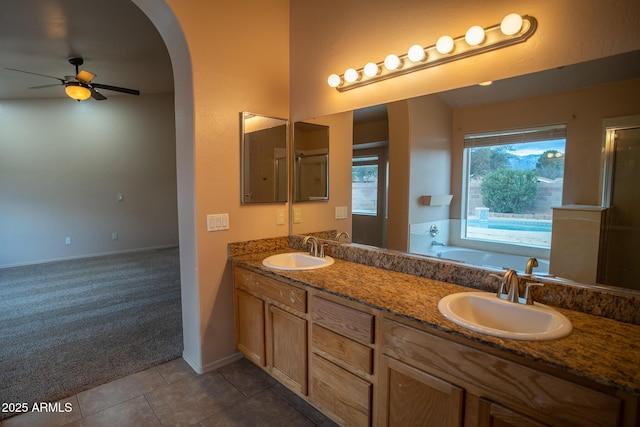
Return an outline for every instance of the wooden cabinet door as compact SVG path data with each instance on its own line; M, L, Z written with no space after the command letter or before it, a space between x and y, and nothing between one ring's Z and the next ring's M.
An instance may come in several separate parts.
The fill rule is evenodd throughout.
M283 310L270 305L269 310L271 346L272 355L271 366L272 375L291 388L303 395L307 395L307 321Z
M250 360L262 367L266 366L265 353L265 303L260 299L241 290L235 289L235 325L236 347L241 352Z
M541 427L548 426L548 424L544 424L490 401L484 399L480 399L479 412L479 418L478 427Z
M380 384L379 405L380 414L379 423L384 426L405 427L457 427L462 426L463 414L464 389L391 358L383 356L381 360L381 380Z

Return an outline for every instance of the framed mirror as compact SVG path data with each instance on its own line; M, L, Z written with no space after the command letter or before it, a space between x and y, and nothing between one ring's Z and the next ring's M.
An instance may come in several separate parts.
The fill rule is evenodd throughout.
M294 202L325 200L329 200L329 127L322 125L303 122L294 122L293 146L294 168Z
M287 154L288 120L245 112L241 112L240 116L241 156L241 198L242 204L255 203L283 203L288 201L287 176Z

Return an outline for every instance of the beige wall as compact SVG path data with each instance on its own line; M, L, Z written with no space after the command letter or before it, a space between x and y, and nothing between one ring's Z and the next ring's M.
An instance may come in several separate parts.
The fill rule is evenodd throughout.
M410 109L411 149L410 181L409 194L409 216L408 221L410 225L420 223L449 219L449 206L424 206L420 200L421 196L428 195L451 195L450 180L451 173L452 109L436 95L430 95L408 100Z
M0 267L35 263L178 244L178 219L177 215L174 108L173 95L151 95L136 97L116 95L103 102L77 102L67 99L9 100L0 101L0 239ZM124 195L124 201L117 201L118 192ZM65 237L71 237L71 245L65 243ZM117 241L111 238L114 232L118 233Z
M516 3L502 0L473 1L467 0L451 0L444 2L417 0L377 0L341 2L331 0L321 2L291 1L291 115L295 120L385 103L469 85L488 80L495 80L585 61L637 49L640 45L640 27L637 22L640 11L640 3L635 0L602 1L598 0L559 0L553 1L521 0ZM440 35L449 34L454 37L461 35L472 25L488 26L499 23L504 16L512 12L531 15L537 18L539 26L535 34L525 43L441 66L341 93L325 84L330 73L342 74L347 67L360 67L369 61L382 61L389 52L402 53L415 42L433 46Z

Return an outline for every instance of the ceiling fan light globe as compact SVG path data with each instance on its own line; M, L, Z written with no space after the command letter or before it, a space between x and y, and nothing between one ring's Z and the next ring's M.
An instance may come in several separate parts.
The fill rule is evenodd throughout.
M88 71L84 70L81 70L77 73L76 77L78 80L84 83L90 83L96 76L96 75Z
M79 84L68 83L65 88L65 93L71 98L78 101L82 101L88 99L91 95L91 91L87 88Z

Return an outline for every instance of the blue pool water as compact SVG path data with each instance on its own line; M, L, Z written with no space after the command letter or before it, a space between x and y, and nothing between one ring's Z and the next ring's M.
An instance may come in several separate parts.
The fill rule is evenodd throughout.
M518 231L549 232L551 232L552 226L551 221L531 221L507 219L499 219L491 218L487 221L483 221L476 219L469 219L467 223L468 227L473 227L494 229Z

